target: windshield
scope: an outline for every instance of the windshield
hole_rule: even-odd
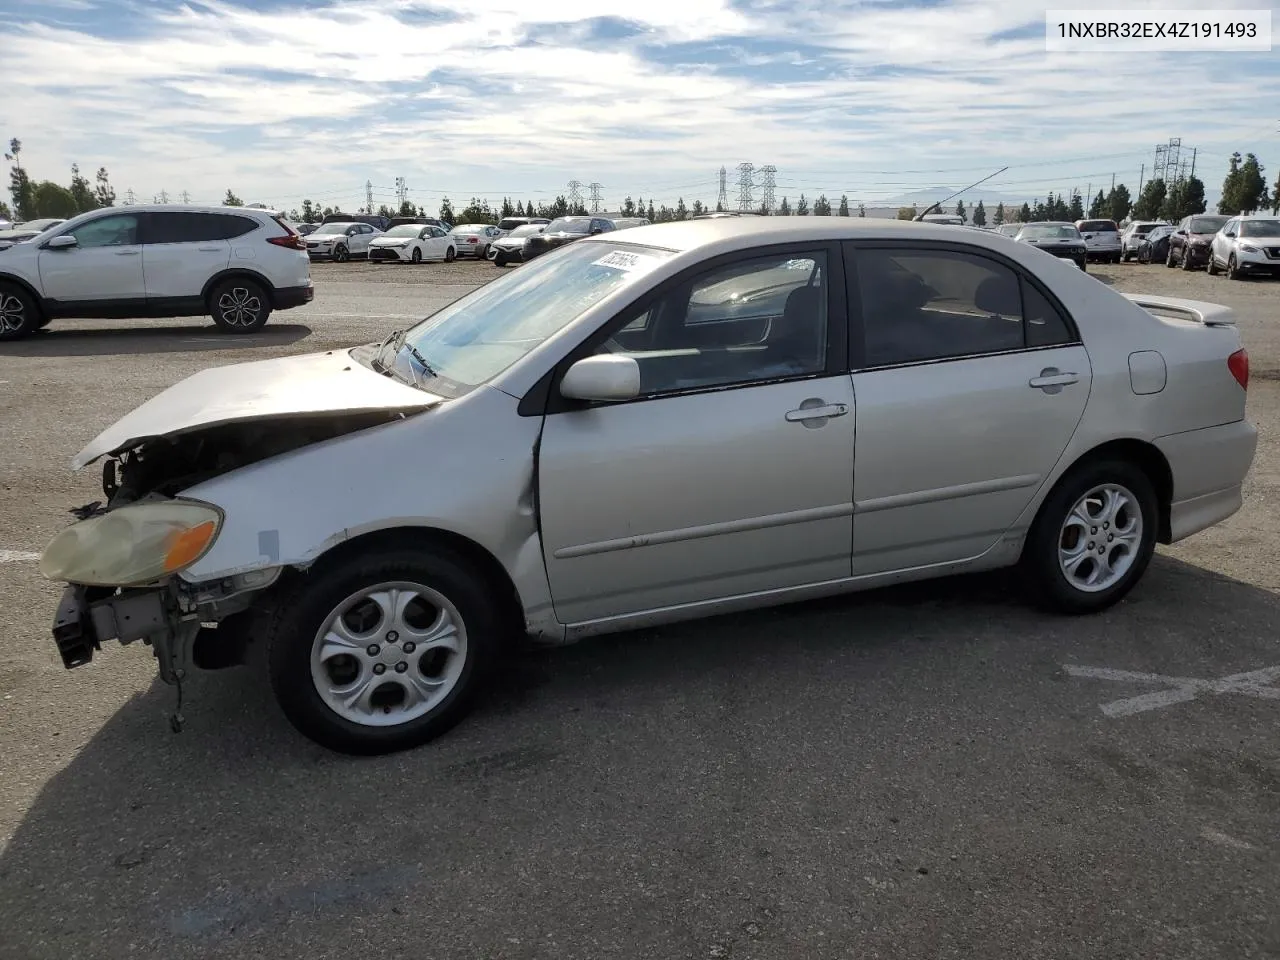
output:
[[[339,234],[344,233],[354,224],[347,222],[331,222],[319,226],[315,232],[319,234]]]
[[[1156,223],[1140,223],[1133,226],[1133,234],[1141,236],[1149,233],[1160,225]]]
[[[456,234],[477,234],[483,232],[487,229],[487,225],[481,224],[469,224],[455,227],[452,232]]]
[[[1030,225],[1023,228],[1018,237],[1025,239],[1077,239],[1081,236],[1074,226],[1066,225]]]
[[[1113,221],[1105,220],[1094,220],[1090,221],[1083,221],[1079,226],[1080,232],[1117,232],[1117,226]]]
[[[1172,233],[1174,228],[1168,225],[1162,225],[1153,228],[1147,235],[1149,239],[1156,240],[1168,235]]]
[[[539,225],[522,225],[510,231],[509,236],[514,238],[518,238],[533,235],[542,232],[543,227]]]
[[[1199,234],[1210,233],[1215,233],[1221,229],[1223,225],[1227,222],[1228,218],[1224,216],[1201,216],[1191,218],[1188,228],[1190,232]]]
[[[423,225],[417,224],[403,224],[392,228],[385,232],[384,236],[389,237],[417,237],[420,232],[424,229]]]
[[[546,228],[546,233],[554,233],[558,232],[588,234],[591,221],[587,218],[556,218]]]
[[[632,245],[593,242],[567,245],[496,279],[407,330],[397,363],[400,370],[411,364],[419,382],[436,378],[429,390],[456,395],[497,376],[613,292],[645,275],[672,254],[666,251]],[[413,350],[418,353],[418,361],[411,360]]]
[[[1273,237],[1280,236],[1280,220],[1251,220],[1241,222],[1240,237]]]

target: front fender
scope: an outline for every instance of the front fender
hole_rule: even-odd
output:
[[[342,542],[369,532],[409,527],[437,529],[464,537],[488,552],[504,567],[516,588],[529,620],[552,608],[534,508],[535,449],[542,419],[518,416],[515,399],[493,388],[483,387],[421,415],[346,435],[242,468],[187,488],[181,494],[218,505],[226,518],[212,549],[181,575],[188,582],[208,581],[277,566],[305,567]]]

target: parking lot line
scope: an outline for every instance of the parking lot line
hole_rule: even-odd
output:
[[[0,549],[0,563],[25,562],[39,560],[40,554],[27,551],[20,551],[5,549]]]
[[[1280,667],[1271,667],[1225,677],[1217,680],[1170,676],[1104,668],[1066,665],[1065,670],[1070,676],[1134,683],[1160,684],[1168,688],[1162,690],[1114,701],[1100,705],[1101,712],[1110,717],[1122,717],[1197,699],[1201,693],[1227,694],[1232,693],[1266,699],[1280,700],[1280,687],[1268,686],[1280,677]]]

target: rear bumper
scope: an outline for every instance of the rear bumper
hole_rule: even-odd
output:
[[[276,289],[272,297],[274,309],[283,310],[305,305],[314,299],[314,285],[309,279],[304,285]]]
[[[1170,465],[1173,481],[1173,495],[1170,513],[1170,542],[1175,542],[1223,521],[1239,510],[1242,504],[1242,486],[1254,460],[1257,443],[1257,428],[1247,420],[1156,438],[1155,443]]]

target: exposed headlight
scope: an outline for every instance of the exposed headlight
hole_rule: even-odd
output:
[[[1253,254],[1256,254],[1261,252],[1259,248],[1250,244],[1241,244],[1240,248],[1242,252]]]
[[[39,562],[40,573],[50,580],[96,586],[129,586],[148,583],[186,569],[202,557],[212,545],[223,522],[223,512],[211,505],[187,499],[129,505],[77,523],[60,532],[46,547]]]

